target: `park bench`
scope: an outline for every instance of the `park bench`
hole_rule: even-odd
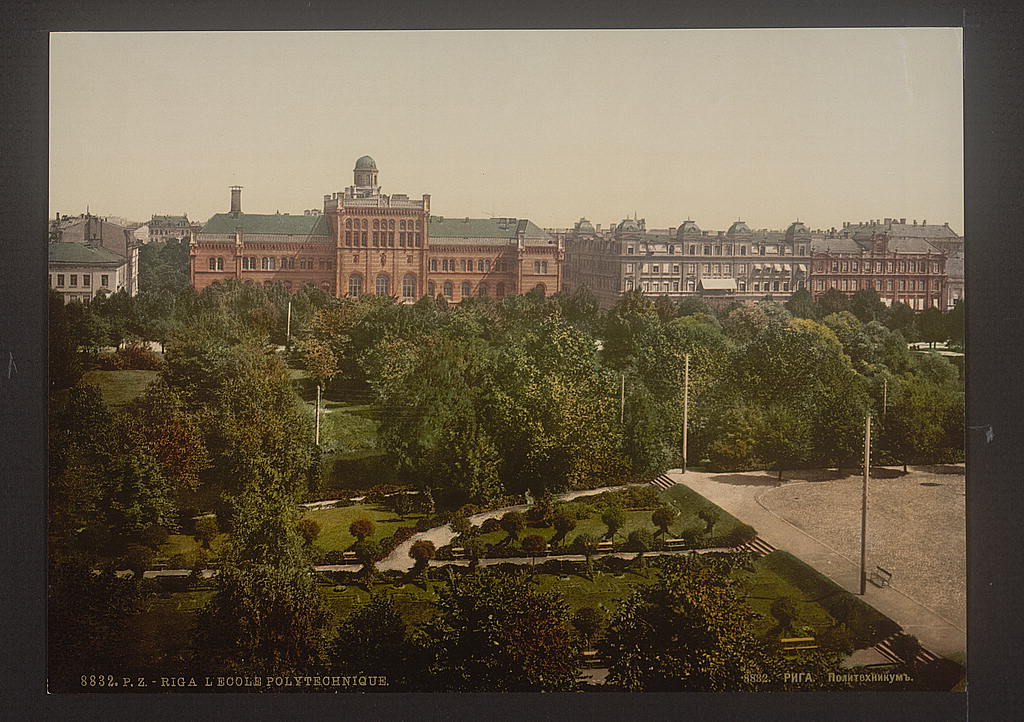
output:
[[[876,566],[869,576],[869,581],[881,588],[889,586],[892,578],[892,572],[879,566]]]
[[[797,637],[793,638],[784,638],[780,640],[783,646],[783,651],[792,651],[808,649],[814,649],[818,647],[814,637]]]

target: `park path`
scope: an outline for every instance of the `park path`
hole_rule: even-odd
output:
[[[763,471],[715,474],[675,469],[667,472],[668,477],[688,487],[756,529],[759,536],[774,547],[789,552],[852,593],[859,594],[860,575],[859,564],[834,550],[826,542],[815,537],[774,513],[761,503],[758,497],[767,488],[776,486],[775,473]],[[941,655],[966,653],[966,631],[894,586],[879,588],[869,583],[863,600],[902,626],[905,632],[915,636],[923,646]],[[924,543],[942,543],[941,537],[937,536]]]
[[[424,540],[432,542],[436,548],[449,544],[456,535],[449,525],[443,525],[417,534],[399,545],[386,557],[377,564],[378,570],[395,570],[404,571],[410,569],[414,563],[407,553],[415,541]],[[556,498],[561,501],[568,501],[584,496],[594,495],[609,491],[618,491],[634,486],[642,486],[646,484],[640,483],[573,491],[560,494]],[[489,518],[498,518],[510,511],[524,511],[529,507],[525,504],[496,509],[470,516],[469,521],[476,526]]]

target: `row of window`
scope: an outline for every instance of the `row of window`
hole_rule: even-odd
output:
[[[275,257],[264,257],[260,258],[247,256],[241,258],[241,270],[258,270],[271,271],[278,270],[278,264],[281,270],[312,270],[316,268],[314,259],[310,258],[283,257],[279,259]],[[224,257],[209,257],[208,262],[208,269],[212,271],[223,271],[225,267]],[[335,261],[328,259],[319,259],[319,270],[333,270]]]
[[[392,231],[345,231],[344,237],[345,245],[367,247],[371,245],[382,247],[396,247],[396,233]],[[401,231],[397,233],[398,247],[403,248],[422,247],[422,233]]]
[[[831,265],[831,272],[863,272],[868,273],[875,272],[880,273],[884,272],[893,273],[927,273],[929,265],[928,261],[865,261],[861,262],[855,261],[844,261],[832,260]],[[820,261],[816,263],[816,272],[826,272],[826,262]],[[932,261],[931,266],[931,273],[939,273],[939,263]]]
[[[700,245],[692,244],[688,246],[688,254],[694,256],[698,255],[711,256],[733,256],[734,245],[730,244],[722,245]],[[755,248],[756,253],[751,255],[787,255],[787,247],[783,244],[776,245],[762,245]],[[736,246],[737,255],[744,256],[748,255],[748,245],[743,245]],[[806,255],[807,248],[805,244],[801,244],[796,247],[796,255]],[[668,254],[676,254],[676,245],[668,245]],[[634,254],[635,250],[633,246],[627,246],[626,254]],[[687,247],[682,246],[681,251]]]
[[[453,299],[455,284],[451,281],[445,281],[441,286],[441,294],[448,299]],[[467,298],[473,296],[471,283],[462,281],[460,290],[461,292],[461,298]],[[479,297],[489,297],[490,293],[490,288],[487,283],[481,282],[477,287],[476,295]],[[495,290],[495,297],[499,299],[506,297],[506,287],[504,283],[497,283]],[[428,282],[428,295],[432,296],[437,296],[437,285],[433,282]],[[534,289],[539,289],[542,294],[546,295],[546,286],[539,282]],[[514,292],[514,287],[509,290]]]
[[[57,273],[59,274],[49,274],[48,281],[50,287],[54,287],[54,275],[56,275],[56,287],[61,288],[65,287],[66,274]],[[79,274],[67,274],[68,287],[79,287]],[[81,274],[81,286],[85,288],[91,288],[91,274]],[[100,288],[109,288],[109,274],[100,274]]]
[[[645,293],[658,293],[681,292],[681,287],[680,281],[664,282],[652,282],[644,281],[637,287]],[[751,290],[757,292],[790,292],[790,281],[756,281],[751,284]],[[696,282],[689,279],[685,284],[685,291],[692,293],[696,291]],[[740,279],[737,283],[737,290],[742,292],[747,291],[747,282]],[[626,279],[625,291],[634,291],[633,279]],[[799,282],[795,288],[804,289],[804,282]]]
[[[733,264],[705,263],[702,267],[702,271],[705,275],[712,274],[732,274]],[[662,264],[638,264],[626,263],[626,274],[633,274],[635,268],[639,267],[641,273],[649,273],[658,274],[662,273]],[[737,274],[744,275],[748,273],[748,264],[735,264],[735,270]],[[698,264],[684,264],[687,274],[696,274]],[[791,264],[775,264],[780,266],[782,272],[789,273],[793,270]],[[671,264],[671,274],[680,274],[680,264]],[[751,265],[749,270],[756,273],[763,270]],[[664,272],[668,273],[669,264],[665,264]],[[765,268],[764,271],[771,272],[773,268]]]
[[[843,291],[855,291],[863,289],[875,288],[874,282],[869,279],[820,279],[816,279],[816,290],[822,290],[834,288]],[[898,283],[891,279],[887,279],[878,283],[878,290],[891,291],[897,290],[902,291],[927,291],[929,284],[927,280],[907,279],[899,279]],[[931,282],[931,290],[940,291],[940,281],[936,279]]]
[[[430,259],[430,270],[435,272],[439,271],[446,272],[474,272],[474,265],[476,272],[492,272],[492,263],[491,259],[477,259],[474,264],[474,259]],[[494,263],[493,269],[499,272],[505,272],[509,270],[509,262],[498,258]],[[546,261],[545,263],[545,273],[546,271]]]
[[[417,297],[417,280],[414,274],[406,274],[403,279],[402,286],[402,298],[407,299],[413,299]],[[389,274],[381,273],[376,276],[374,286],[375,293],[379,296],[391,296],[391,282]],[[348,280],[348,293],[352,296],[359,296],[364,294],[364,276],[359,273],[351,273]]]
[[[401,231],[405,231],[422,230],[422,221],[418,219],[398,220],[397,228]],[[360,229],[367,230],[371,227],[368,219],[360,219],[346,218],[345,223],[345,230]],[[372,230],[396,230],[396,223],[394,219],[373,219],[372,226]]]

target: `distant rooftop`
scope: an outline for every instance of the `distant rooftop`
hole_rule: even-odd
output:
[[[244,233],[306,237],[311,236],[329,236],[330,234],[325,215],[309,215],[273,214],[221,213],[211,217],[201,230],[201,234],[233,234],[238,227],[242,228]]]
[[[112,263],[121,264],[125,262],[125,258],[104,248],[98,248],[75,242],[49,242],[48,247],[48,262],[69,263]]]

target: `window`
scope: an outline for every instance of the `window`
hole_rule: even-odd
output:
[[[547,274],[548,272],[548,262],[546,261],[542,261],[541,264],[541,269],[542,273]]]
[[[731,265],[727,263],[728,264],[723,264],[723,269],[725,274],[729,274],[731,271]]]
[[[70,277],[70,286],[75,287],[79,284],[77,282],[78,278],[77,274],[71,274]]]
[[[211,256],[208,260],[208,266],[210,271],[216,270],[216,259],[212,257]]]
[[[902,279],[899,282],[899,290],[906,290],[906,281]]]
[[[760,283],[758,282],[754,282],[753,285],[753,290],[756,292],[760,290]]]
[[[711,265],[706,263],[704,264],[703,265],[703,273],[706,274],[710,274],[711,270]]]
[[[691,280],[688,280],[686,286],[688,292],[693,292],[695,289],[695,282]]]
[[[740,255],[743,256],[747,255],[747,248],[745,245],[741,245],[740,248]]]
[[[690,273],[696,273],[697,264],[694,264],[690,263],[692,264],[687,264],[687,272]]]
[[[438,271],[438,264],[437,259],[431,259],[430,264],[430,270],[435,272]]]
[[[777,291],[779,291],[779,281],[774,281],[772,285],[773,286],[772,290]]]
[[[101,275],[101,286],[104,287],[108,287],[109,285],[109,276],[105,274]]]
[[[759,255],[763,256],[766,255],[766,250],[765,246],[760,246],[758,250],[759,250]],[[755,291],[758,290],[755,287]]]
[[[249,264],[250,270],[257,270],[257,258],[255,257],[249,257]]]
[[[483,297],[489,297],[489,288],[487,283],[480,283],[478,287],[478,296]]]
[[[363,279],[361,275],[357,273],[350,274],[348,285],[348,292],[350,296],[360,296],[363,292]]]
[[[365,230],[361,232],[361,246],[366,247],[368,244],[368,234]],[[365,220],[364,223],[365,225]]]
[[[471,284],[468,282],[463,282],[461,285],[461,294],[462,298],[468,298],[471,294]]]
[[[381,296],[389,296],[389,279],[387,275],[382,273],[376,277],[375,287],[376,295]]]
[[[711,253],[711,246],[706,244],[703,248],[703,255],[707,256],[712,254]]]
[[[443,294],[447,299],[451,299],[453,296],[453,285],[451,281],[446,281],[443,285]]]
[[[435,283],[431,281],[432,282],[428,282],[428,295],[432,297],[436,297],[436,287]]]
[[[887,290],[892,292],[893,288],[893,281],[894,280],[890,279],[887,282]]]
[[[721,273],[721,266],[718,262],[713,265],[713,271],[716,275]]]
[[[352,227],[352,219],[348,217],[345,221],[345,228],[347,229],[351,229]]]
[[[672,273],[677,275],[680,271],[680,265],[678,264],[673,264],[672,267]]]
[[[672,289],[675,293],[679,291],[679,281],[673,281],[672,284]]]
[[[660,273],[660,266],[656,264],[652,266],[653,272],[653,273],[657,274]]]
[[[417,285],[415,276],[411,274],[407,274],[403,279],[402,292],[403,298],[410,299],[416,297],[416,287]]]
[[[630,263],[626,263],[626,273],[630,273],[630,274],[634,272],[634,264]]]
[[[460,271],[466,271],[466,259],[461,259],[460,264]]]
[[[696,255],[696,245],[691,244],[689,247],[689,255]]]
[[[854,272],[858,272],[859,268],[858,266],[858,262],[854,261],[853,263],[852,261],[852,271]]]
[[[806,255],[806,246],[804,245],[799,245],[798,247],[798,251],[799,255],[803,256]]]
[[[48,274],[48,286],[52,287],[53,285],[53,276],[52,274]]]
[[[668,250],[669,254],[674,254],[675,252],[675,246],[673,245],[669,245]]]
[[[714,245],[714,255],[718,256],[722,255],[722,246],[718,245]]]
[[[485,271],[489,273],[491,270],[492,262],[490,259],[486,259],[484,263],[485,263]],[[542,261],[542,272],[547,273],[547,263]]]
[[[626,279],[625,286],[625,290],[629,291],[633,290],[633,280],[631,279]]]
[[[219,271],[223,271],[224,269],[224,261],[223,257],[218,257],[217,260],[217,270]],[[87,285],[89,284],[84,284]]]

